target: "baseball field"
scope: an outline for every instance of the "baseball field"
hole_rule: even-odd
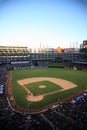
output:
[[[58,104],[58,102],[59,102],[70,97],[72,97],[80,91],[83,91],[87,86],[87,72],[83,72],[78,70],[69,69],[61,68],[33,68],[35,69],[30,69],[14,70],[10,72],[10,81],[8,85],[8,87],[9,99],[13,107],[14,108],[19,110],[20,111],[31,112],[40,111],[42,110],[53,106],[53,104]],[[13,103],[15,104],[12,104]]]

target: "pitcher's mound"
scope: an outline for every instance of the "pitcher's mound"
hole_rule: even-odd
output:
[[[34,102],[35,102],[39,101],[43,99],[43,96],[41,95],[34,96],[32,95],[27,95],[26,99],[29,101]]]
[[[44,85],[40,85],[39,88],[46,88],[46,86]]]

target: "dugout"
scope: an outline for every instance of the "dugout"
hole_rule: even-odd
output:
[[[74,61],[73,63],[73,67],[74,65],[77,69],[82,70],[86,70],[87,72],[87,62],[78,61]]]

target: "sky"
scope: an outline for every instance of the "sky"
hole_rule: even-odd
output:
[[[59,48],[79,47],[81,43],[82,45],[83,40],[87,40],[87,0],[0,0],[0,46],[22,46],[30,48],[41,48],[39,47],[48,48],[54,48],[61,47]]]

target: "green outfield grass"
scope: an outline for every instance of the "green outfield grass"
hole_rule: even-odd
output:
[[[85,72],[81,72],[83,71],[69,69],[59,68],[38,68],[34,69],[27,69],[12,71],[13,74],[12,83],[13,94],[16,102],[19,106],[24,107],[29,107],[29,109],[34,109],[42,107],[47,105],[58,101],[59,100],[61,100],[67,97],[67,96],[74,95],[72,94],[76,93],[81,90],[84,89],[85,86],[87,86],[87,73]],[[38,77],[51,77],[64,79],[72,82],[76,84],[77,84],[78,87],[74,88],[64,91],[51,95],[47,96],[41,101],[36,102],[32,103],[29,106],[29,101],[26,100],[26,94],[24,90],[20,86],[17,82],[17,80],[19,80],[28,78],[32,78],[35,77],[33,78]],[[47,84],[50,84],[51,88],[47,87],[47,90],[45,90],[45,88],[42,90],[37,88],[38,84],[42,84],[43,82],[38,82],[36,86],[36,83],[26,85],[26,87],[29,87],[34,94],[34,90],[36,94],[36,92],[40,91],[39,90],[43,92],[39,92],[42,93],[44,93],[50,91],[55,91],[55,89],[60,89],[58,85],[57,87],[54,83],[46,81],[46,82],[44,81],[44,84],[48,86],[50,86]],[[54,87],[52,89],[52,86],[56,86]],[[34,85],[35,87],[32,86]],[[36,88],[37,90],[35,90]]]

